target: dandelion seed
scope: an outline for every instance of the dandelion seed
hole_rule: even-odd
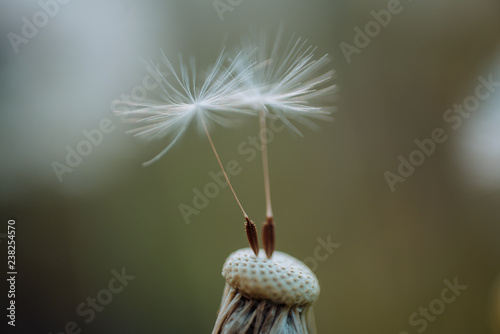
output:
[[[268,258],[270,259],[275,248],[275,226],[271,200],[267,143],[265,133],[267,117],[277,117],[296,134],[302,135],[292,122],[292,120],[303,124],[311,128],[317,127],[309,118],[324,120],[330,120],[331,107],[318,105],[319,100],[326,96],[331,96],[335,89],[335,85],[327,85],[335,72],[331,71],[321,72],[328,61],[327,54],[315,61],[314,56],[315,47],[307,46],[307,41],[302,39],[291,39],[281,56],[280,51],[281,30],[274,43],[270,49],[264,32],[254,33],[253,38],[247,38],[242,41],[245,57],[239,59],[239,68],[246,71],[252,62],[252,76],[246,77],[245,90],[241,95],[244,102],[259,115],[261,149],[264,177],[266,204],[266,220],[263,225],[262,235],[264,248]]]
[[[189,60],[189,66],[184,65],[182,58],[179,59],[180,65],[180,75],[176,72],[171,63],[163,53],[164,61],[169,74],[173,77],[172,82],[155,67],[162,80],[163,101],[156,103],[120,101],[123,106],[132,107],[132,110],[116,110],[117,114],[127,121],[137,123],[139,127],[130,131],[137,136],[149,139],[158,139],[167,136],[172,138],[169,144],[154,158],[144,163],[144,165],[149,165],[161,158],[181,137],[193,122],[197,121],[199,129],[205,133],[231,191],[245,218],[245,228],[249,242],[256,256],[259,248],[255,225],[249,218],[239,200],[227,176],[208,129],[208,123],[212,122],[226,127],[235,123],[234,113],[250,113],[247,109],[241,107],[239,101],[237,104],[237,89],[249,74],[248,70],[235,71],[236,62],[239,56],[226,68],[224,65],[226,58],[223,51],[213,67],[207,74],[201,88],[197,89],[196,82],[196,69],[194,60]]]

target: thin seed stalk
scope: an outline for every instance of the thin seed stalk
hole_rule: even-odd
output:
[[[215,155],[220,167],[234,197],[244,216],[245,220],[245,229],[248,241],[252,249],[256,256],[258,256],[259,248],[257,233],[257,229],[255,223],[251,221],[242,206],[233,188],[225,171],[221,161],[211,137],[207,128],[205,121],[201,117],[202,124],[209,141],[212,149]]]
[[[275,249],[275,227],[272,209],[270,188],[269,171],[269,167],[267,149],[267,142],[265,134],[266,126],[266,116],[265,112],[264,107],[259,111],[259,116],[261,147],[263,168],[264,180],[266,203],[266,221],[263,225],[262,236],[264,249],[268,258],[271,258],[273,253]]]

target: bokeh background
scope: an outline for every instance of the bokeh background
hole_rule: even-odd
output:
[[[144,60],[161,61],[161,51],[174,60],[178,53],[195,57],[201,68],[213,62],[224,45],[231,48],[253,27],[263,27],[272,37],[283,23],[285,35],[301,36],[317,47],[317,55],[329,53],[339,88],[334,122],[321,124],[319,133],[303,128],[304,138],[295,138],[285,131],[276,135],[270,146],[270,171],[279,249],[302,259],[313,257],[320,238],[342,244],[325,261],[319,261],[315,270],[323,289],[315,308],[319,333],[416,333],[422,327],[409,324],[410,315],[440,297],[446,279],[468,286],[465,291],[427,326],[424,333],[494,333],[494,324],[500,325],[499,290],[494,290],[500,271],[500,90],[490,97],[455,130],[442,120],[445,111],[474,93],[479,75],[500,81],[500,0],[401,1],[402,11],[348,63],[339,45],[342,41],[354,45],[355,27],[364,28],[373,18],[370,12],[386,9],[389,1],[220,0],[231,8],[220,20],[212,0],[152,0],[68,1],[15,53],[7,33],[22,34],[23,16],[30,20],[43,7],[36,1],[3,0],[0,5],[0,151],[1,267],[5,269],[7,219],[17,220],[17,324],[14,333],[61,333],[69,321],[75,321],[82,333],[209,333],[213,327],[224,286],[220,268],[230,252],[246,246],[242,216],[226,188],[186,225],[178,208],[181,203],[191,204],[194,188],[202,188],[219,169],[205,138],[192,131],[162,160],[146,168],[140,165],[163,149],[167,142],[143,143],[125,132],[131,128],[113,115],[112,101],[131,94],[148,73]],[[250,122],[234,130],[218,129],[212,134],[224,161],[239,160],[243,170],[232,181],[249,215],[257,222],[264,221],[263,177],[259,158],[247,163],[236,146],[258,132],[257,122]],[[433,128],[445,128],[448,139],[403,183],[398,183],[392,192],[383,176],[386,171],[397,172],[399,154],[407,157],[416,147],[413,140],[428,138]],[[113,130],[60,182],[53,169],[53,162],[65,163],[68,145],[74,149],[84,138],[82,131],[96,129],[104,118],[111,120]],[[112,269],[136,276],[89,324],[76,311],[77,306],[107,287],[112,275]],[[0,302],[3,310],[7,306],[5,273],[2,268]],[[148,98],[157,96],[157,91],[147,91]]]

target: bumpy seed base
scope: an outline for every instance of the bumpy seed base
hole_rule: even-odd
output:
[[[251,299],[265,300],[269,300],[277,304],[284,304],[289,306],[310,304],[316,300],[320,291],[319,284],[315,275],[305,264],[285,253],[275,251],[271,259],[267,259],[263,250],[259,253],[259,257],[255,256],[250,248],[245,248],[232,253],[227,259],[224,265],[222,274],[225,278],[229,286]]]

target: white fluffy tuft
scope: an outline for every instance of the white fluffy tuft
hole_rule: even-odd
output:
[[[336,88],[330,82],[334,74],[331,70],[325,72],[324,67],[329,61],[327,55],[315,60],[314,55],[315,48],[308,46],[306,40],[292,38],[286,47],[282,49],[280,32],[273,43],[269,43],[262,32],[242,41],[242,49],[231,62],[223,51],[209,71],[203,77],[199,85],[194,60],[190,60],[186,65],[179,56],[180,71],[176,71],[170,61],[163,53],[166,74],[155,68],[162,80],[161,88],[162,92],[161,101],[156,103],[150,102],[119,101],[119,109],[115,113],[126,121],[137,123],[138,127],[131,131],[138,137],[149,139],[158,139],[167,136],[171,139],[166,148],[146,164],[150,164],[162,157],[179,139],[194,121],[198,121],[198,129],[203,130],[202,124],[216,123],[225,127],[237,124],[238,114],[257,115],[262,112],[268,117],[279,119],[296,134],[302,135],[292,122],[300,123],[314,129],[318,127],[310,119],[330,120],[333,108],[323,105],[321,100],[332,95]]]
[[[163,73],[155,66],[156,71],[162,79],[162,92],[161,101],[157,103],[126,101],[119,101],[120,108],[114,112],[126,121],[135,123],[139,126],[131,131],[136,136],[147,139],[157,139],[168,136],[172,138],[168,146],[153,159],[144,164],[149,165],[164,155],[179,139],[193,121],[202,119],[206,123],[216,123],[225,127],[229,126],[235,123],[234,113],[250,113],[247,109],[243,108],[237,100],[237,92],[239,87],[249,74],[248,70],[235,72],[235,66],[238,57],[226,66],[228,60],[223,50],[215,63],[205,76],[201,87],[197,87],[196,69],[193,59],[187,66],[180,57],[180,73],[176,72],[171,63],[163,53],[163,59],[166,66],[167,72]]]
[[[244,97],[247,103],[254,106],[259,111],[264,111],[270,117],[277,117],[297,134],[301,135],[300,131],[290,121],[298,122],[311,128],[317,128],[310,118],[322,120],[331,120],[331,113],[335,108],[321,104],[323,98],[333,96],[337,86],[330,83],[334,76],[334,70],[324,70],[325,66],[329,61],[328,55],[323,56],[315,61],[314,56],[315,48],[307,44],[307,40],[292,37],[286,46],[281,45],[281,32],[278,33],[274,42],[269,42],[264,32],[253,32],[250,37],[242,40],[244,57],[240,57],[238,61],[238,68],[241,72],[246,71],[250,68],[252,72],[250,76],[246,76]]]

